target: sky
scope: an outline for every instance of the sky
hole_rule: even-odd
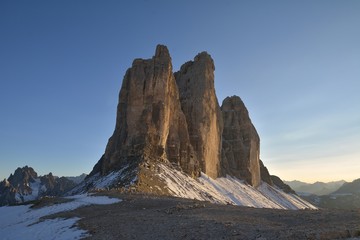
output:
[[[44,1],[1,0],[0,8],[0,179],[6,178],[18,167],[31,166],[41,175],[51,172],[59,176],[73,176],[89,172],[104,152],[108,139],[114,130],[118,95],[125,72],[135,58],[152,58],[157,44],[167,44],[173,61],[173,68],[176,72],[183,63],[193,59],[198,52],[207,51],[215,61],[215,85],[219,103],[227,96],[239,95],[245,103],[261,140],[260,156],[270,172],[286,180],[300,180],[305,182],[344,180],[350,181],[360,176],[360,1],[353,0],[253,1],[164,1],[116,1],[82,0]]]

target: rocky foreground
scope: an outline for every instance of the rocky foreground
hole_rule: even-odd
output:
[[[133,194],[123,194],[110,192],[100,194],[122,198],[124,201],[110,205],[96,205],[88,206],[71,211],[50,216],[50,218],[57,217],[80,217],[81,219],[78,223],[79,227],[88,231],[92,235],[86,239],[221,239],[347,239],[351,238],[360,239],[360,210],[299,210],[295,211],[289,210],[260,209],[227,205],[220,205],[186,199]]]

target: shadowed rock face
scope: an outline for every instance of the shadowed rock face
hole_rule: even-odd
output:
[[[269,184],[269,185],[273,185],[273,182],[269,173],[268,169],[266,168],[261,160],[259,160],[260,166],[260,168],[261,180]]]
[[[115,130],[106,147],[105,153],[95,167],[90,175],[99,172],[106,174],[115,169],[119,169],[126,164],[140,163],[145,160],[152,160],[167,159],[171,162],[176,163],[187,173],[194,177],[199,175],[199,170],[197,158],[190,143],[187,124],[185,116],[181,110],[178,90],[172,70],[171,60],[168,49],[164,46],[158,44],[154,58],[148,60],[138,59],[134,60],[132,67],[128,69],[124,78],[119,97],[119,101],[117,109],[117,117]]]
[[[251,122],[247,109],[241,99],[237,96],[230,97],[227,97],[223,102],[221,108],[223,116],[224,128],[222,136],[222,165],[224,174],[228,174],[245,180],[250,184],[255,187],[259,185],[261,180],[260,173],[259,156],[260,144],[260,140],[255,128]]]
[[[283,190],[284,192],[289,193],[296,194],[296,192],[292,189],[291,188],[291,187],[283,182],[278,176],[272,175],[270,176],[273,183],[273,184]]]
[[[183,111],[186,117],[188,125],[190,140],[200,164],[202,171],[212,178],[217,178],[220,174],[221,146],[222,120],[221,112],[215,92],[214,83],[214,72],[215,68],[211,56],[204,51],[195,57],[193,61],[185,63],[175,75],[176,81],[179,88],[181,105]]]

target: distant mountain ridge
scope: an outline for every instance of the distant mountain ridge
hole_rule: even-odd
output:
[[[36,200],[42,197],[47,196],[61,196],[68,191],[76,186],[79,183],[72,180],[78,181],[82,178],[86,177],[82,175],[78,177],[70,177],[71,181],[66,177],[57,177],[50,173],[39,177],[35,170],[31,167],[26,166],[21,168],[17,168],[14,173],[9,176],[9,178],[3,180],[0,184],[0,206],[17,204],[30,201]]]
[[[68,180],[75,182],[73,183],[78,184],[84,180],[87,176],[88,175],[84,173],[78,176],[65,176],[65,178],[70,179]]]
[[[295,180],[293,181],[285,181],[286,185],[287,184],[299,194],[301,195],[305,195],[312,194],[320,196],[323,195],[327,195],[332,193],[339,189],[346,181],[342,180],[338,181],[326,182],[328,183],[322,182],[308,183]]]
[[[346,182],[337,190],[331,194],[360,194],[360,178],[348,183]]]
[[[307,193],[303,193],[305,192],[299,193],[303,198],[315,205],[321,208],[340,209],[360,209],[360,178],[350,182],[344,182],[342,186],[335,190],[335,191],[325,195],[318,195]],[[331,182],[334,184],[340,183],[344,181],[340,181],[338,182]]]

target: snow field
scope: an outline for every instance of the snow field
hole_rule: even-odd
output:
[[[40,239],[38,240],[53,239],[59,240],[68,239],[79,239],[88,235],[85,231],[74,227],[79,218],[60,219],[62,218],[50,219],[39,222],[40,218],[46,216],[57,213],[73,210],[80,207],[93,204],[110,204],[120,202],[120,199],[105,197],[107,196],[93,196],[86,194],[72,196],[66,198],[73,199],[73,201],[37,209],[31,209],[29,205],[0,207],[0,238],[4,240],[11,239]]]
[[[213,179],[202,173],[201,177],[196,180],[186,175],[180,171],[171,168],[165,165],[159,165],[162,171],[159,175],[166,183],[168,188],[173,194],[175,196],[186,198],[209,201],[215,203],[230,204],[242,206],[246,206],[260,208],[291,209],[317,209],[316,207],[305,201],[293,194],[289,194],[276,187],[271,186],[264,182],[263,181],[257,189],[247,184],[243,181],[231,176]]]

